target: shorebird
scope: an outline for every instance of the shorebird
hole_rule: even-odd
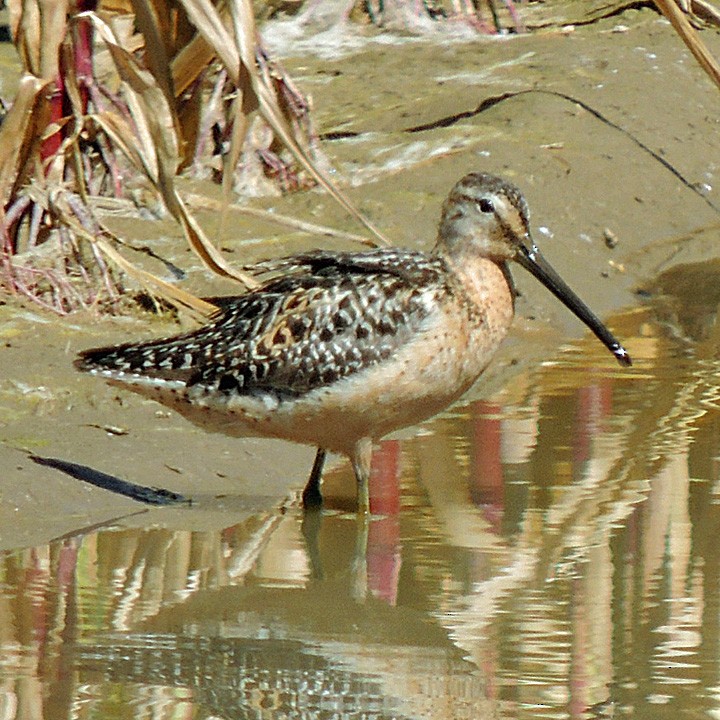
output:
[[[83,351],[76,364],[80,369],[110,379],[172,407],[204,427],[239,436],[253,435],[280,438],[319,448],[302,498],[306,507],[322,503],[320,484],[326,450],[348,455],[356,476],[359,512],[368,514],[370,506],[368,484],[373,443],[394,430],[423,421],[449,406],[471,387],[487,366],[512,323],[516,294],[507,262],[514,261],[529,271],[593,331],[623,366],[632,364],[627,352],[541,255],[531,236],[527,203],[517,187],[491,174],[472,173],[457,182],[444,202],[435,247],[428,253],[399,249],[346,252],[316,251],[261,263],[253,267],[262,285],[244,295],[222,298],[217,312],[204,327],[174,337]]]

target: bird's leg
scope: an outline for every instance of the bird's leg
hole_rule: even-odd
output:
[[[355,600],[362,601],[366,599],[368,592],[367,550],[370,524],[371,520],[370,513],[369,481],[371,468],[372,452],[372,440],[368,436],[359,440],[356,445],[352,457],[352,463],[356,478],[358,503],[357,518],[357,534],[354,560],[352,566],[352,595]]]
[[[359,512],[356,519],[357,527],[357,532],[354,556],[351,566],[351,594],[354,600],[358,602],[362,602],[366,600],[368,596],[368,565],[367,561],[369,530],[371,519],[369,514]]]
[[[301,532],[304,540],[306,553],[310,563],[310,577],[314,580],[320,580],[324,579],[324,575],[323,566],[319,543],[319,536],[323,521],[323,513],[316,511],[304,512],[301,524]]]
[[[369,486],[369,481],[372,456],[372,438],[366,437],[359,440],[356,445],[352,458],[352,463],[357,483],[358,513],[368,515],[370,511]]]
[[[323,448],[318,448],[310,475],[302,494],[302,503],[304,508],[319,508],[322,504],[323,500],[320,488],[323,468],[326,456],[326,450]]]

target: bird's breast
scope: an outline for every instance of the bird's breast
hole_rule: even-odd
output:
[[[465,371],[468,375],[477,377],[488,364],[506,335],[513,320],[515,294],[508,268],[489,259],[480,258],[463,263],[456,271],[457,286],[454,293],[455,313],[462,321],[460,332],[464,334],[466,346],[465,358],[466,364]]]

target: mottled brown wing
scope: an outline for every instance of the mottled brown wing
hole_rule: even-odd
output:
[[[79,365],[84,370],[100,370],[113,375],[139,375],[203,386],[212,391],[240,394],[271,390],[281,395],[297,395],[334,382],[391,356],[425,320],[433,307],[432,293],[440,291],[444,274],[441,260],[406,251],[384,250],[367,253],[312,253],[283,260],[285,275],[270,280],[252,293],[222,301],[222,312],[206,326],[178,337],[141,344],[83,352]]]

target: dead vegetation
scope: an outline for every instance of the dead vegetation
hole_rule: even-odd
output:
[[[0,128],[0,286],[62,314],[81,308],[100,309],[117,307],[128,277],[152,296],[203,316],[214,308],[171,283],[141,269],[132,259],[134,250],[111,231],[96,208],[111,199],[125,208],[170,215],[182,229],[189,244],[209,269],[250,289],[256,282],[251,274],[229,264],[206,235],[177,186],[179,176],[209,177],[222,185],[225,202],[217,211],[224,218],[235,192],[291,191],[319,184],[364,225],[370,236],[352,236],[365,244],[386,244],[383,237],[327,178],[326,165],[315,135],[308,101],[264,50],[256,31],[253,5],[247,0],[8,0],[12,36],[24,67],[17,95]],[[445,3],[368,2],[287,2],[264,5],[267,12],[301,12],[309,23],[317,14],[328,13],[330,22],[361,21],[383,26],[411,25],[419,19],[462,21],[480,31],[524,29],[513,1],[457,0]],[[673,0],[655,0],[707,72],[720,86],[720,71],[692,25]],[[713,6],[706,0],[694,0],[688,8],[711,20]],[[297,226],[299,221],[272,215],[274,221]],[[331,235],[332,229],[314,227],[312,231]]]
[[[72,4],[67,0],[10,0],[11,30],[25,69],[17,96],[0,129],[0,212],[2,230],[1,281],[7,290],[24,295],[62,314],[78,308],[113,305],[120,296],[120,270],[146,290],[174,304],[204,314],[213,308],[177,287],[141,270],[124,256],[120,241],[92,210],[97,197],[136,198],[151,192],[182,228],[191,247],[211,270],[251,288],[256,283],[251,276],[230,266],[205,235],[177,188],[178,174],[212,175],[223,185],[228,202],[234,188],[270,181],[287,191],[319,183],[382,242],[379,234],[325,177],[306,101],[279,67],[270,60],[259,43],[249,0],[214,4],[208,0],[133,0],[129,5],[99,6],[94,2]]]

